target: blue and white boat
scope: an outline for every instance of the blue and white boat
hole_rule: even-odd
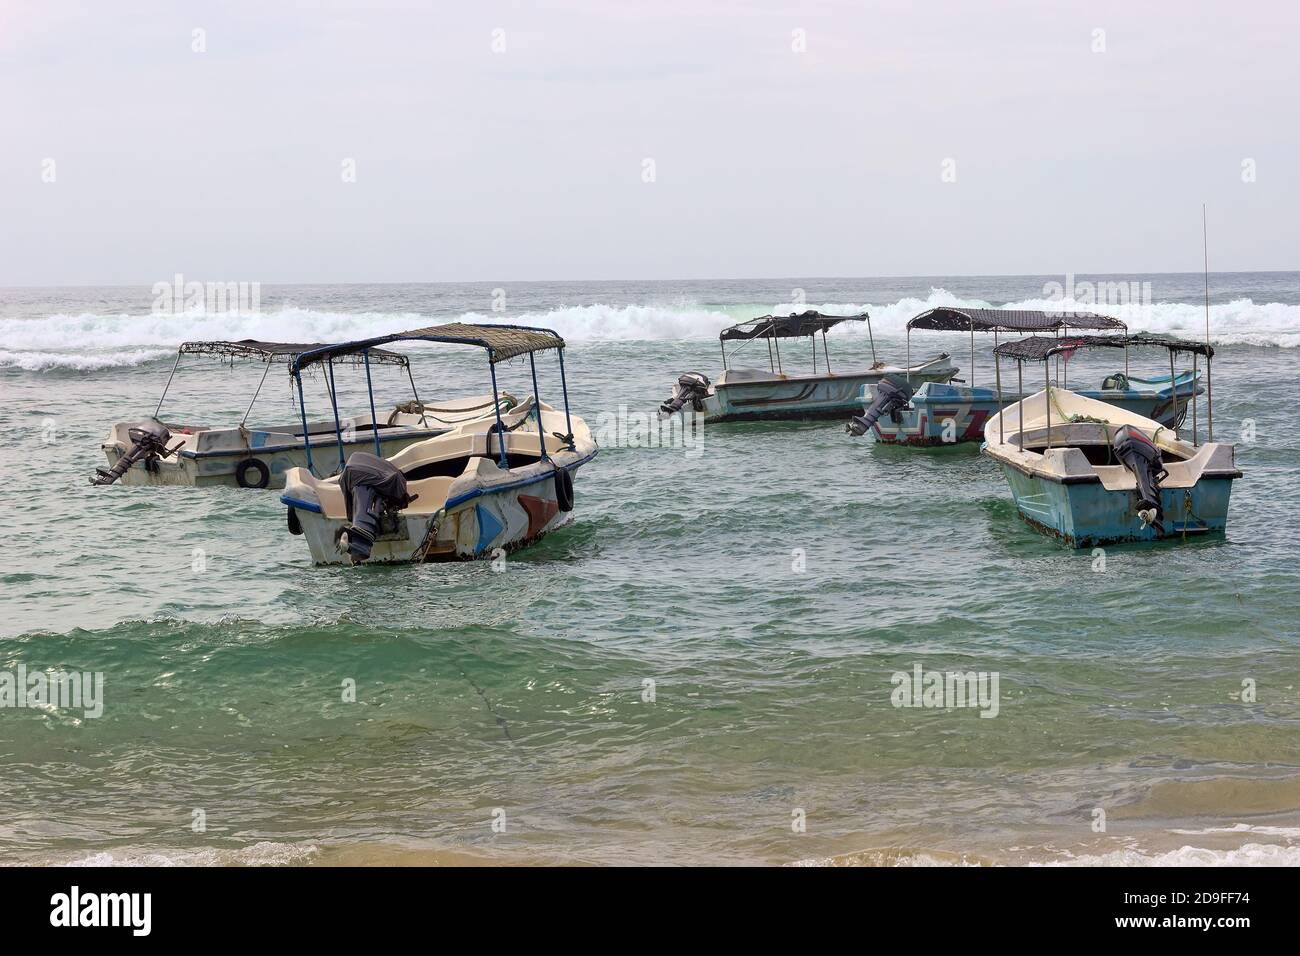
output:
[[[871,432],[878,442],[914,446],[937,446],[982,441],[984,422],[1006,402],[1018,399],[1021,394],[1005,395],[1000,386],[996,389],[975,386],[976,353],[975,332],[993,335],[995,349],[999,333],[1060,333],[1070,330],[1126,330],[1126,324],[1117,318],[1082,312],[1051,312],[1031,310],[938,307],[919,314],[907,322],[907,352],[910,362],[912,330],[967,332],[970,337],[970,365],[965,378],[933,382],[893,373],[865,385],[858,396],[862,414],[853,416],[845,429],[855,437]],[[1117,397],[1130,386],[1116,377],[1110,388]]]
[[[325,347],[296,357],[289,370],[301,388],[301,372],[396,341],[415,341],[475,346],[486,350],[492,386],[491,399],[480,414],[386,458],[378,442],[371,452],[347,452],[340,436],[336,444],[341,471],[327,478],[314,474],[312,444],[306,446],[308,466],[289,470],[281,502],[286,506],[289,532],[304,535],[315,565],[414,562],[497,557],[529,544],[570,520],[574,504],[574,474],[597,455],[597,445],[584,421],[569,411],[563,359],[564,339],[549,330],[518,326],[454,323]],[[534,393],[520,402],[502,403],[497,382],[497,363],[527,356]],[[564,399],[563,411],[538,400],[535,352],[556,350]]]
[[[1191,442],[1179,437],[1176,429],[1115,406],[1051,385],[995,414],[986,425],[982,453],[1001,465],[1020,516],[1031,526],[1078,549],[1115,543],[1198,537],[1226,531],[1231,483],[1242,476],[1231,444],[1200,441],[1194,428]]]
[[[966,386],[949,383],[924,383],[912,393],[904,379],[892,378],[885,385],[864,389],[865,416],[877,441],[889,444],[935,446],[983,441],[985,424],[1002,408],[1026,396],[1021,383],[1012,392],[1001,388],[999,367],[998,387]],[[1130,348],[1154,346],[1168,350],[1171,361],[1170,374],[1141,378],[1119,371],[1106,375],[1097,389],[1075,389],[1076,394],[1102,401],[1176,429],[1181,427],[1197,396],[1205,393],[1198,367],[1178,371],[1173,366],[1173,358],[1192,344],[1183,340],[1138,336],[1094,336],[1050,337],[1040,336],[1002,344],[995,348],[995,359],[1020,354],[1048,363],[1059,355],[1063,378],[1070,358],[1079,351],[1099,348],[1124,349],[1124,369],[1128,369]]]

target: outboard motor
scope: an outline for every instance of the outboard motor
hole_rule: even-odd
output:
[[[659,413],[663,419],[678,413],[689,401],[696,412],[703,412],[703,400],[707,397],[711,382],[706,375],[691,372],[682,374],[673,388],[671,397],[660,406]]]
[[[862,416],[853,416],[846,426],[846,431],[854,437],[861,437],[869,431],[883,415],[896,413],[907,406],[913,396],[913,389],[904,383],[895,382],[883,377],[876,385],[876,398]]]
[[[1126,424],[1117,430],[1113,444],[1115,453],[1125,467],[1133,473],[1137,481],[1139,498],[1137,513],[1144,525],[1150,525],[1163,533],[1160,484],[1167,475],[1159,448],[1144,434],[1132,426]]]
[[[133,464],[143,459],[145,470],[155,470],[157,461],[171,456],[181,446],[168,450],[167,444],[171,437],[170,431],[160,422],[149,420],[128,428],[128,436],[133,444],[110,469],[96,469],[96,474],[89,479],[91,484],[96,486],[109,485],[120,479]]]
[[[339,480],[347,508],[348,525],[341,532],[338,543],[340,551],[346,551],[354,562],[368,560],[374,541],[380,532],[386,515],[406,507],[414,498],[408,495],[405,475],[393,463],[369,453],[354,452],[348,459]]]

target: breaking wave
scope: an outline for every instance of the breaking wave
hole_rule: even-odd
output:
[[[0,319],[0,367],[36,372],[63,370],[91,371],[145,364],[163,359],[182,341],[256,339],[278,341],[327,342],[381,335],[440,321],[414,312],[340,312],[288,307],[270,312],[147,314],[58,314],[39,319]],[[909,318],[935,306],[991,307],[992,302],[961,298],[941,289],[932,289],[926,297],[907,297],[891,303],[759,303],[711,306],[686,303],[615,305],[595,304],[525,312],[508,316],[470,312],[457,317],[465,321],[509,322],[553,328],[571,342],[622,341],[667,341],[714,338],[725,326],[765,313],[786,314],[811,308],[830,314],[869,311],[875,335],[901,335]],[[1215,344],[1300,347],[1300,305],[1255,302],[1244,298],[1210,306],[1211,322]],[[1204,306],[1192,303],[1160,303],[1144,306],[1102,306],[1037,298],[1004,304],[1008,308],[1038,309],[1067,308],[1106,313],[1125,319],[1132,330],[1200,338],[1205,324]],[[866,336],[866,326],[853,323],[837,334]]]

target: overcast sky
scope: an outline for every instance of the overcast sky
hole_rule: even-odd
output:
[[[151,283],[180,271],[190,280],[324,282],[990,274],[1199,270],[1201,201],[1210,205],[1212,269],[1300,269],[1300,5],[1293,2],[754,2],[577,0],[546,3],[234,0],[224,2],[0,0],[0,285]],[[345,182],[345,160],[355,161],[355,182]]]

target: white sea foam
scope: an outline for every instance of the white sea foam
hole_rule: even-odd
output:
[[[244,847],[227,849],[208,848],[188,850],[176,849],[133,849],[125,848],[98,852],[66,862],[65,866],[109,867],[132,866],[270,866],[301,865],[309,861],[319,850],[315,846],[268,842],[261,842]]]
[[[1236,847],[1217,849],[1187,845],[1166,851],[1146,849],[1134,845],[1098,854],[1077,854],[1066,852],[1056,858],[1032,860],[1023,863],[1016,857],[1016,865],[1048,867],[1171,867],[1300,866],[1300,845],[1272,843],[1246,843]],[[967,867],[1004,865],[995,857],[916,849],[889,848],[851,853],[831,857],[800,860],[792,865],[801,866]],[[1203,831],[1170,831],[1176,833],[1254,833],[1271,836],[1291,836],[1290,828],[1256,827],[1240,825],[1235,827],[1213,828]]]
[[[1149,852],[1128,848],[1095,855],[1072,856],[1066,859],[1030,865],[1052,866],[1205,867],[1278,866],[1294,867],[1300,864],[1300,847],[1271,844],[1247,843],[1232,849],[1212,849],[1187,845],[1167,852]]]
[[[289,307],[270,312],[249,313],[107,314],[52,315],[41,319],[0,319],[0,366],[35,371],[58,369],[95,370],[144,364],[161,359],[182,341],[254,339],[309,342],[336,341],[374,336],[439,322],[415,313],[344,313]],[[713,338],[725,326],[764,312],[783,314],[813,308],[828,314],[853,314],[868,310],[876,335],[900,335],[910,317],[935,306],[989,307],[988,301],[959,298],[943,289],[932,289],[925,298],[911,297],[888,303],[780,303],[711,307],[684,302],[666,304],[569,306],[508,316],[471,312],[459,317],[466,321],[507,322],[555,329],[570,342],[615,341],[669,341]],[[1257,304],[1247,298],[1211,306],[1211,324],[1215,343],[1300,347],[1300,305]],[[1125,317],[1132,330],[1196,337],[1204,334],[1204,307],[1198,304],[1156,303],[1136,310],[1038,298],[1005,304],[1007,308],[1042,309],[1074,308]],[[851,323],[836,334],[865,337],[866,324]]]

